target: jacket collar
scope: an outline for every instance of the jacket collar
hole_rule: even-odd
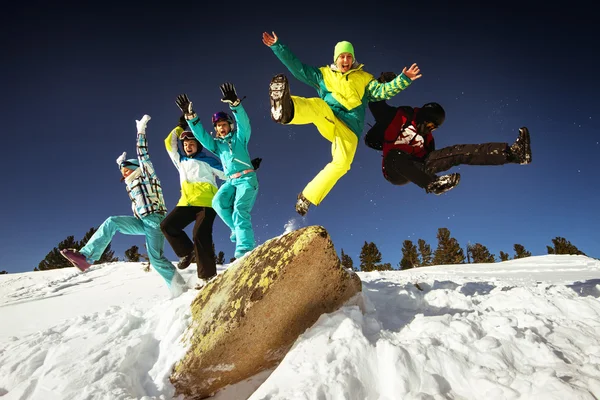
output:
[[[355,71],[362,70],[362,69],[364,66],[364,64],[360,64],[355,61],[354,61],[351,68],[345,73],[343,73],[343,75],[348,74]],[[330,69],[335,72],[340,72],[336,64],[334,63],[333,62],[330,66]]]

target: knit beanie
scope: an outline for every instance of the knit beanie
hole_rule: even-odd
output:
[[[139,168],[139,160],[137,159],[127,159],[121,163],[120,168],[127,168],[133,171]]]
[[[334,51],[334,64],[341,53],[349,53],[353,56],[353,61],[355,61],[354,48],[352,44],[350,42],[346,41],[341,41],[336,44]]]

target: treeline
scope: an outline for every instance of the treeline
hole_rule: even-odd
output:
[[[497,259],[495,255],[490,253],[487,247],[481,243],[467,244],[466,249],[462,248],[457,239],[453,238],[447,228],[439,228],[437,235],[438,244],[434,251],[424,239],[418,239],[416,244],[409,240],[405,240],[402,245],[402,257],[398,264],[394,266],[390,263],[382,263],[382,255],[374,242],[365,242],[360,253],[360,264],[355,267],[351,257],[341,250],[341,261],[344,266],[356,270],[367,271],[405,269],[435,265],[470,263],[491,263],[510,260],[511,256],[507,253],[500,251]],[[61,249],[70,248],[80,250],[88,241],[98,228],[91,227],[80,241],[76,241],[73,236],[69,236],[52,249],[33,271],[40,271],[70,267],[73,267],[60,253]],[[564,237],[555,237],[552,241],[552,246],[547,246],[547,254],[571,254],[586,255]],[[131,262],[149,261],[147,254],[141,253],[138,246],[134,245],[126,250],[122,261]],[[121,261],[114,253],[109,244],[99,260],[95,264]],[[531,252],[527,251],[523,245],[514,243],[512,260],[531,256]],[[227,262],[223,251],[214,251],[216,264],[222,265]],[[233,262],[236,258],[230,258],[228,262]],[[0,274],[6,274],[6,271],[1,271]]]
[[[74,236],[69,236],[50,251],[33,271],[41,271],[71,267],[73,265],[60,254],[60,250],[68,248],[79,250],[85,246],[93,234],[96,232],[97,228],[93,227],[86,233],[81,240],[76,241]],[[134,245],[125,251],[123,261],[117,257],[109,244],[99,260],[93,264],[97,264],[120,261],[131,262],[138,262],[145,261],[147,264],[149,259],[146,253],[140,252],[140,248],[136,245]],[[225,255],[223,251],[217,253],[213,244],[213,250],[215,254],[215,262],[221,265],[226,264]],[[6,271],[1,271],[0,274],[6,274]],[[230,262],[236,259],[231,257]]]
[[[382,263],[382,255],[375,243],[365,241],[359,256],[360,264],[356,267],[352,258],[341,249],[341,261],[343,266],[358,271],[381,271],[397,269],[403,270],[412,268],[438,265],[472,263],[493,263],[499,261],[506,261],[510,259],[510,255],[500,250],[498,259],[489,250],[486,246],[480,243],[467,244],[466,249],[462,248],[457,239],[452,237],[450,231],[446,228],[439,228],[437,235],[437,246],[434,251],[424,239],[418,239],[416,244],[409,240],[404,240],[402,247],[402,258],[395,267],[390,263]],[[548,254],[563,254],[586,255],[564,237],[555,237],[552,241],[552,246],[546,246]],[[518,259],[528,257],[532,255],[522,244],[514,244],[513,248],[514,252],[512,259]]]

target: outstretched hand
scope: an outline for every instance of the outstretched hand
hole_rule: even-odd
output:
[[[136,120],[136,125],[138,134],[139,133],[145,133],[146,128],[148,121],[152,118],[148,115],[144,115],[141,120]]]
[[[273,33],[272,31],[272,35],[266,32],[263,32],[262,40],[264,44],[270,47],[271,46],[275,44],[278,40],[278,38],[274,31]]]
[[[185,116],[183,113],[179,118],[178,124],[176,125],[178,126],[185,130],[188,126],[187,119],[186,121]]]
[[[416,63],[413,63],[409,69],[408,70],[405,66],[401,72],[413,81],[423,76],[420,74],[420,70]]]
[[[122,155],[117,158],[116,162],[118,165],[120,167],[122,163],[126,160],[127,156],[127,153],[125,152],[123,152]]]
[[[232,83],[225,83],[220,86],[221,93],[222,91],[223,96],[221,99],[222,102],[228,103],[232,106],[236,106],[240,104],[240,99],[239,99],[234,86]]]
[[[188,98],[187,94],[182,94],[177,97],[176,102],[177,105],[184,114],[187,120],[191,118],[188,118],[194,114],[195,114],[192,108],[192,103],[190,99]]]

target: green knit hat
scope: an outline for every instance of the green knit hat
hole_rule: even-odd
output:
[[[352,44],[350,42],[346,41],[341,41],[336,44],[334,51],[334,62],[336,62],[340,54],[345,53],[349,53],[353,56],[353,61],[355,61],[354,48]]]

